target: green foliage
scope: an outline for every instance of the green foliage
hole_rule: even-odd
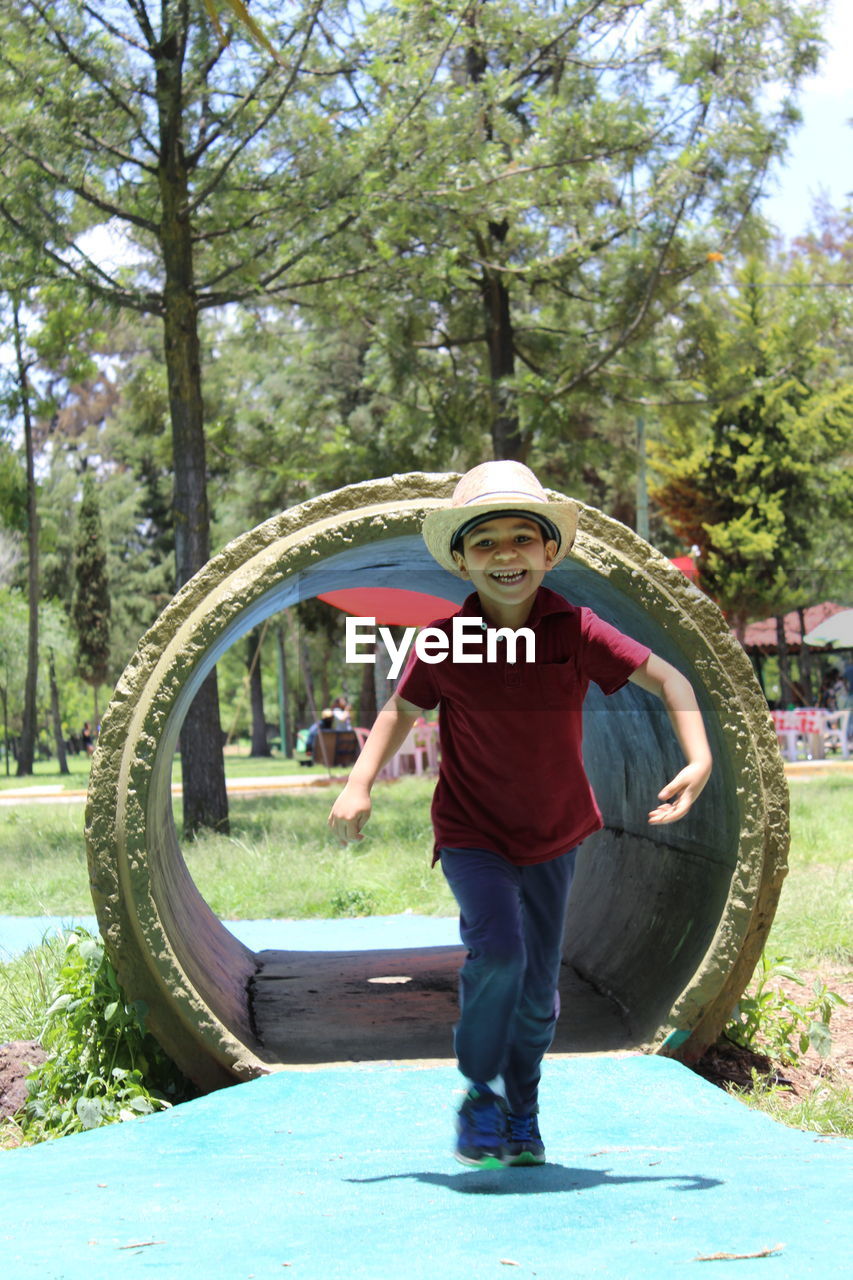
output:
[[[673,353],[676,366],[695,393],[692,403],[666,413],[663,436],[652,452],[660,482],[651,494],[685,544],[699,546],[702,585],[736,621],[785,612],[832,592],[851,565],[848,550],[831,534],[849,517],[853,496],[849,457],[853,442],[853,384],[846,376],[830,339],[844,311],[832,290],[814,290],[804,261],[760,263],[755,257],[733,273],[730,291],[708,291],[680,328]],[[827,555],[826,571],[821,572],[821,555]]]
[[[729,1039],[746,1048],[767,1053],[772,1058],[787,1064],[795,1064],[811,1048],[821,1057],[826,1058],[831,1050],[830,1022],[833,1010],[846,1002],[840,995],[829,990],[820,978],[814,980],[811,996],[803,1004],[797,1001],[777,983],[783,979],[801,986],[805,985],[785,958],[770,960],[765,952],[762,956],[753,984],[738,1002],[725,1032]]]
[[[353,154],[361,157],[364,196],[357,224],[339,251],[370,262],[343,299],[344,313],[361,315],[372,346],[366,365],[398,425],[421,421],[426,451],[464,422],[468,448],[524,451],[547,440],[554,454],[578,441],[577,421],[563,400],[631,394],[621,356],[678,303],[684,281],[706,271],[708,251],[737,244],[767,163],[779,156],[795,119],[790,92],[818,57],[817,10],[814,6],[750,0],[726,11],[657,2],[542,5],[499,0],[427,7],[415,2],[368,10],[365,39],[369,51],[357,81],[365,119],[353,137]],[[778,110],[768,109],[767,85],[774,80],[784,84]]]
[[[145,1009],[141,1002],[127,1003],[100,939],[81,929],[67,935],[64,958],[40,1039],[49,1052],[47,1061],[31,1074],[21,1125],[26,1137],[59,1136],[133,1118],[167,1108],[187,1095],[187,1084],[144,1026]]]

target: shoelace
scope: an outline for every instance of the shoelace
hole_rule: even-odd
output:
[[[534,1124],[534,1115],[516,1115],[511,1113],[507,1116],[508,1126],[508,1136],[511,1141],[527,1141],[532,1137]]]

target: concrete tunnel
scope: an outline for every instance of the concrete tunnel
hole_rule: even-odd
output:
[[[248,950],[214,915],[196,888],[183,858],[172,809],[171,768],[182,720],[200,684],[227,648],[264,619],[298,601],[348,586],[398,586],[461,601],[470,588],[434,564],[419,535],[425,512],[450,497],[457,475],[412,473],[349,486],[289,509],[231,542],[178,593],[139,644],[104,717],[88,793],[86,835],[92,895],[105,943],[129,998],[146,1002],[148,1027],[188,1077],[207,1090],[302,1062],[450,1057],[461,947],[357,953]],[[688,674],[697,692],[715,759],[714,775],[688,818],[670,827],[649,827],[644,818],[659,789],[681,766],[680,752],[660,702],[631,684],[607,699],[592,685],[585,707],[585,757],[606,826],[583,844],[568,910],[561,984],[562,1011],[554,1051],[575,1052],[637,1048],[693,1061],[715,1040],[752,973],[772,922],[786,867],[788,790],[767,707],[747,659],[716,606],[661,554],[620,523],[583,504],[573,553],[548,575],[547,584],[635,637]],[[406,984],[376,982],[387,974],[408,977]]]

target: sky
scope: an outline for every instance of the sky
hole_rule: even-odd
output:
[[[824,190],[837,207],[853,192],[853,126],[845,122],[853,119],[853,73],[850,56],[853,45],[853,0],[833,0],[825,31],[830,47],[818,75],[806,82],[798,103],[804,119],[792,142],[788,162],[775,178],[775,192],[764,201],[763,210],[788,240],[801,233],[809,224],[813,200]]]

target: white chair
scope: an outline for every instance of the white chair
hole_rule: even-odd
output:
[[[411,757],[413,764],[413,772],[419,776],[423,774],[425,764],[428,760],[428,751],[424,736],[419,728],[413,728],[409,733],[395,755],[394,760],[397,766],[397,776],[406,771],[403,767],[403,762]]]
[[[848,725],[851,714],[851,708],[847,708],[837,711],[823,711],[823,746],[825,755],[832,747],[840,750],[842,758],[847,759],[850,755],[850,745],[848,737]]]

